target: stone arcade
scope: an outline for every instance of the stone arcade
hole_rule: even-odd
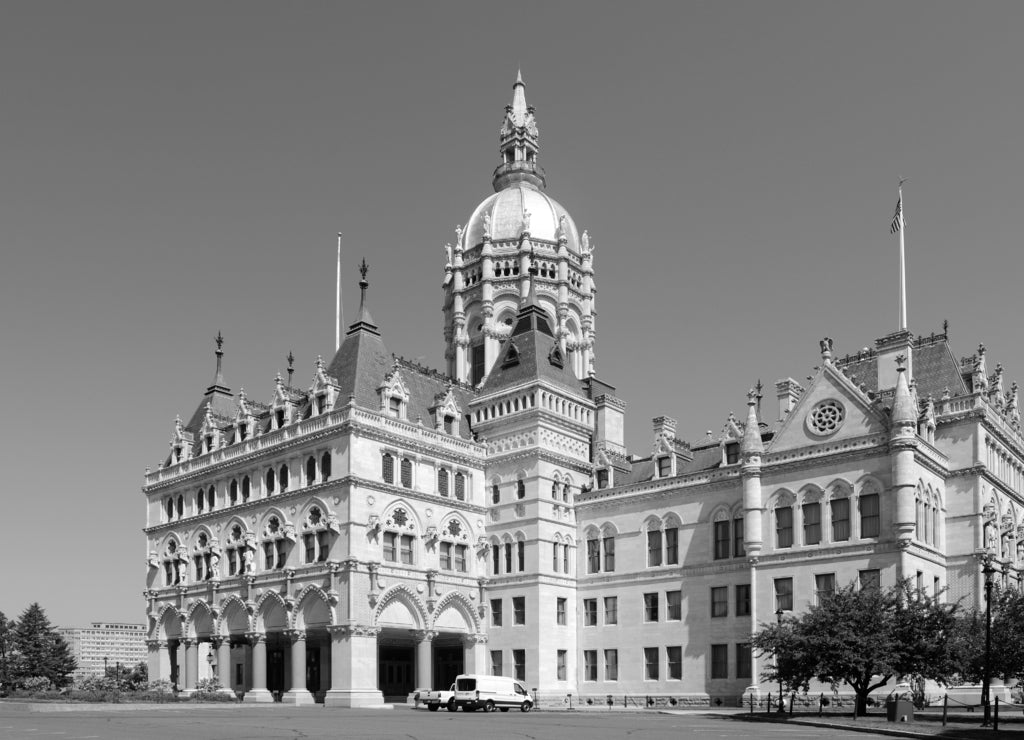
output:
[[[308,387],[277,376],[264,403],[227,387],[219,335],[214,379],[187,420],[176,419],[166,462],[145,476],[150,676],[170,679],[185,692],[210,676],[248,701],[373,706],[422,686],[446,686],[458,672],[485,672],[520,677],[546,701],[652,696],[677,703],[735,702],[757,679],[761,666],[749,647],[750,633],[780,610],[803,609],[824,592],[857,580],[866,588],[906,578],[922,589],[982,603],[982,560],[994,563],[1001,586],[1019,585],[1024,548],[1024,452],[1017,385],[1005,386],[1001,365],[989,371],[986,348],[958,361],[950,348],[948,332],[916,337],[903,330],[881,337],[874,348],[838,358],[830,338],[802,363],[818,365],[805,384],[789,378],[776,382],[777,413],[761,413],[762,390],[749,393],[745,418],[728,417],[719,434],[684,442],[670,417],[657,417],[644,455],[629,453],[623,436],[625,404],[595,373],[596,320],[593,240],[546,191],[536,121],[519,77],[501,129],[493,189],[446,248],[443,278],[446,371],[441,373],[392,356],[369,310],[367,267],[362,265],[360,312],[331,361],[316,360]]]

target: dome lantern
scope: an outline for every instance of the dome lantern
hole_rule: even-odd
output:
[[[525,85],[520,70],[513,88],[513,101],[505,108],[505,117],[500,131],[499,150],[502,161],[494,171],[492,183],[495,191],[498,192],[517,182],[527,182],[540,189],[546,188],[546,178],[543,170],[537,163],[537,156],[539,152],[539,135],[536,123],[534,107],[526,105],[525,92]]]

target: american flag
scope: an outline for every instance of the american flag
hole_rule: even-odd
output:
[[[891,234],[895,234],[899,232],[901,228],[906,228],[906,222],[902,212],[902,199],[900,198],[897,203],[893,219],[891,224],[890,231]]]

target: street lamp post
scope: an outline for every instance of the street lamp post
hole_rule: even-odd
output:
[[[983,567],[986,608],[986,627],[984,667],[981,699],[984,713],[982,726],[989,726],[991,717],[990,698],[991,668],[991,598],[993,586],[992,578],[995,571],[990,559],[986,557]]]
[[[779,648],[776,652],[776,666],[779,683],[779,701],[778,712],[782,713],[785,711],[783,697],[783,681],[781,672],[780,659],[782,632],[782,620],[784,612],[781,606],[776,612],[778,628],[778,635],[780,643]]]
[[[108,675],[108,657],[104,655],[103,661],[104,659],[104,677],[105,679]]]

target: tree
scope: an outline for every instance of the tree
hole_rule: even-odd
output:
[[[20,685],[25,679],[37,676],[47,678],[56,688],[68,685],[71,675],[78,666],[67,643],[52,627],[42,608],[36,603],[32,603],[21,615],[12,631],[12,650],[17,653],[17,663],[12,682]]]
[[[0,690],[5,688],[10,684],[8,673],[8,658],[10,651],[9,647],[11,624],[3,613],[4,612],[0,612]]]
[[[1007,681],[1024,679],[1024,594],[1014,588],[993,594],[992,615],[992,666],[991,675]],[[953,648],[958,662],[960,678],[966,682],[981,683],[985,668],[985,640],[986,618],[985,609],[973,608],[964,612],[958,617]]]
[[[831,685],[848,684],[856,694],[858,715],[866,712],[868,695],[895,676],[915,676],[946,683],[957,671],[956,653],[952,649],[951,635],[956,625],[957,606],[942,604],[923,593],[912,592],[905,583],[885,590],[849,586],[824,597],[804,614],[791,617],[780,626],[767,624],[754,636],[754,646],[763,654],[770,653],[776,656],[777,666],[762,673],[764,680],[777,680],[781,671],[783,681],[793,689],[807,689],[811,676]]]

